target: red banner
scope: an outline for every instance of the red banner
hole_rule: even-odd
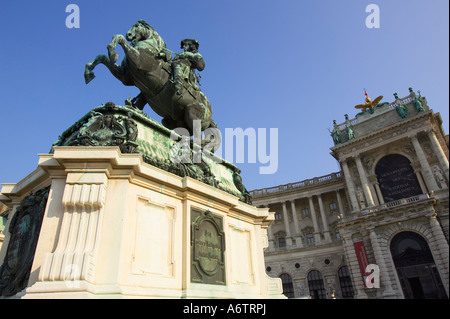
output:
[[[363,278],[363,282],[366,287],[366,282],[365,280],[367,276],[366,272],[366,268],[369,264],[364,245],[363,241],[356,241],[358,242],[354,242],[354,247],[355,251],[358,261],[360,269],[361,274]]]

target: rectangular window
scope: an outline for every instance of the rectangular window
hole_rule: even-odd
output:
[[[314,244],[315,241],[314,236],[312,233],[308,233],[307,235],[306,233],[306,243],[310,245]]]
[[[279,248],[285,248],[286,246],[286,239],[284,237],[280,237],[278,240]]]
[[[337,240],[341,240],[341,239],[340,235],[339,230],[336,229],[335,231],[335,235],[337,239]]]
[[[329,206],[331,211],[336,211],[337,210],[337,206],[336,203],[330,203]]]
[[[307,208],[303,208],[302,210],[302,214],[305,218],[306,217],[309,215],[309,212]]]

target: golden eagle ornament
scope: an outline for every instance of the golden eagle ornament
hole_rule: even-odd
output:
[[[370,108],[368,109],[372,109],[376,107],[381,100],[382,100],[383,96],[378,96],[377,98],[372,101],[369,97],[365,89],[364,88],[365,94],[365,104],[360,104],[355,106],[355,108],[364,110]]]

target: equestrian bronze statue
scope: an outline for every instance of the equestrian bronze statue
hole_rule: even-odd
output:
[[[147,103],[159,116],[163,117],[162,124],[169,129],[181,127],[186,129],[193,135],[194,120],[200,121],[202,131],[211,127],[217,127],[212,118],[212,109],[209,101],[198,86],[198,77],[194,70],[202,71],[205,66],[204,60],[198,52],[199,43],[194,39],[184,39],[181,43],[181,47],[185,51],[178,54],[172,59],[172,53],[168,50],[164,40],[160,36],[147,22],[140,20],[126,33],[126,38],[122,35],[115,35],[107,46],[108,56],[103,54],[97,55],[95,59],[86,65],[84,76],[87,84],[95,77],[93,70],[99,63],[104,64],[117,79],[127,86],[135,86],[140,90],[140,94],[127,102],[141,111]],[[117,45],[121,45],[125,55],[120,65],[116,64],[119,56],[115,50]]]

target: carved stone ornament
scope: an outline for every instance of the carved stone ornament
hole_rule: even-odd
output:
[[[222,218],[214,215],[208,211],[203,212],[196,209],[192,209],[191,214],[191,281],[198,283],[221,285],[225,285],[225,235],[223,231],[223,225]]]
[[[41,226],[50,187],[46,187],[24,198],[12,218],[8,230],[11,234],[4,261],[0,268],[0,295],[6,297],[12,296],[26,288],[27,286]]]

